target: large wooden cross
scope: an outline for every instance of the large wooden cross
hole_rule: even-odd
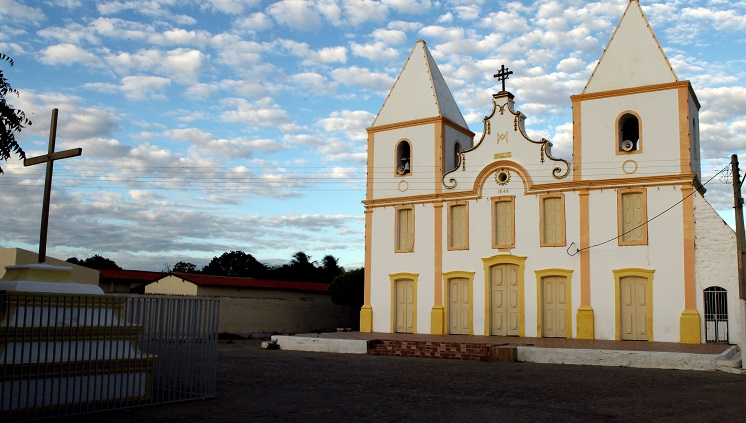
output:
[[[54,153],[55,145],[57,125],[58,109],[54,108],[52,112],[48,150],[48,154],[27,159],[24,162],[24,166],[30,166],[42,163],[46,163],[46,173],[41,224],[38,259],[38,263],[44,263],[46,256],[46,248],[49,214],[51,191],[53,168],[54,161],[71,157],[80,156],[82,153],[82,148],[71,149]]]

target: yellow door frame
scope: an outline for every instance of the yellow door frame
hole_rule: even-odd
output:
[[[389,275],[391,284],[391,302],[390,325],[390,333],[396,333],[396,282],[400,280],[413,280],[413,333],[417,333],[417,290],[417,285],[419,274],[402,272]]]
[[[446,322],[446,333],[449,333],[448,330],[450,324],[449,319],[449,293],[450,291],[448,286],[451,279],[462,278],[468,280],[469,302],[469,335],[473,335],[473,281],[475,272],[457,271],[452,271],[450,272],[446,272],[442,274],[444,290],[444,310]]]
[[[627,277],[638,277],[646,279],[647,324],[648,338],[649,343],[654,341],[653,332],[653,280],[654,270],[638,268],[626,268],[613,270],[615,282],[615,340],[621,340],[621,279]]]
[[[518,266],[519,302],[519,337],[525,337],[524,282],[525,262],[527,257],[523,256],[518,256],[510,254],[499,254],[486,258],[482,258],[484,269],[485,301],[485,327],[484,336],[491,336],[491,268],[496,265],[505,264],[513,264]]]
[[[543,294],[544,292],[542,284],[542,278],[556,276],[566,278],[566,305],[567,333],[566,338],[572,339],[572,301],[571,292],[572,278],[573,270],[554,268],[549,269],[535,270],[537,286],[537,337],[543,337]]]

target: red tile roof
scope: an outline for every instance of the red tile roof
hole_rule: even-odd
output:
[[[329,286],[328,284],[309,282],[272,280],[251,278],[218,276],[182,273],[169,273],[199,286],[218,286],[238,288],[244,287],[251,288],[277,289],[305,291],[328,292]]]
[[[100,272],[99,276],[100,280],[126,280],[134,282],[152,282],[168,274],[163,272],[142,271],[136,270],[112,269],[100,269],[99,272]]]

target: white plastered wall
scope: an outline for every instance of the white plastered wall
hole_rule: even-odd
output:
[[[374,140],[373,198],[398,198],[424,194],[433,193],[435,145],[434,138],[436,129],[432,123],[418,126],[408,127],[375,133]],[[395,164],[398,164],[396,149],[398,142],[403,139],[409,140],[411,145],[411,173],[407,175],[396,175]]]
[[[596,339],[616,339],[616,299],[614,271],[629,268],[640,268],[654,271],[653,280],[653,337],[655,341],[680,342],[679,320],[684,309],[683,240],[683,216],[681,207],[677,206],[647,225],[648,245],[619,246],[617,239],[591,249],[591,304],[594,310],[595,332]],[[595,245],[614,238],[618,235],[617,189],[591,191],[590,200],[590,244]],[[677,186],[647,187],[647,217],[650,219],[681,200],[681,191]]]
[[[689,118],[690,132],[689,136],[690,138],[690,156],[692,171],[701,181],[700,142],[699,125],[700,121],[699,116],[699,111],[697,107],[696,102],[691,92],[689,92]]]
[[[680,148],[678,104],[678,93],[676,89],[641,93],[629,95],[586,100],[581,102],[582,172],[583,179],[605,179],[619,177],[641,177],[659,174],[675,174],[680,172]],[[641,152],[619,153],[617,141],[617,117],[627,111],[632,111],[639,115],[641,126]],[[622,166],[627,159],[637,161],[637,171],[631,174],[625,173]],[[635,166],[628,165],[624,168],[629,172]]]
[[[729,342],[743,346],[741,327],[738,279],[736,236],[734,232],[723,220],[705,199],[698,194],[694,194],[695,220],[695,266],[697,294],[696,299],[701,321],[701,339],[705,342],[704,303],[703,292],[705,288],[718,286],[727,290]]]
[[[373,312],[373,332],[390,332],[392,324],[391,274],[404,272],[418,274],[417,291],[417,333],[430,333],[430,313],[433,305],[434,291],[434,266],[433,262],[434,252],[434,225],[432,205],[414,205],[415,235],[414,248],[412,252],[402,253],[395,253],[395,207],[380,207],[374,209],[372,215],[373,227],[371,243],[372,247],[371,280],[371,304]]]
[[[537,308],[537,287],[535,271],[552,268],[559,268],[573,271],[571,283],[571,320],[568,324],[575,337],[575,311],[580,302],[579,279],[579,256],[570,256],[567,252],[567,248],[573,240],[577,245],[579,239],[578,196],[575,192],[565,193],[566,229],[566,246],[556,247],[540,247],[540,197],[534,194],[526,195],[520,177],[514,174],[509,183],[503,187],[498,186],[493,176],[488,177],[482,198],[469,201],[469,250],[448,250],[444,242],[443,255],[443,272],[458,271],[474,272],[473,289],[473,332],[476,336],[485,334],[485,285],[489,280],[489,275],[485,275],[483,259],[502,254],[510,254],[527,257],[524,278],[524,308],[525,336],[537,336],[537,321],[540,317]],[[508,252],[503,252],[492,248],[492,198],[499,196],[515,196],[515,225],[516,247]],[[448,222],[444,219],[443,234],[447,234]]]

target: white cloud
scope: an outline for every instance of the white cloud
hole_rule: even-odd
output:
[[[154,49],[142,50],[135,53],[124,52],[108,55],[105,59],[119,74],[126,74],[137,71],[151,71],[184,83],[190,83],[195,82],[203,67],[204,55],[198,50],[181,48],[168,51],[162,51]]]
[[[305,0],[282,0],[269,6],[266,11],[271,16],[279,23],[293,29],[302,31],[319,29],[322,25],[321,16],[312,8],[312,2]]]
[[[166,78],[151,76],[128,76],[123,78],[122,77],[120,90],[127,99],[133,101],[156,100],[162,100],[166,98],[164,93],[171,85],[171,81]]]
[[[99,59],[96,55],[89,52],[84,49],[74,45],[73,44],[59,44],[47,47],[42,50],[40,61],[45,64],[54,65],[64,65],[71,66],[75,64],[83,64],[89,66],[100,66],[101,64]]]
[[[261,0],[208,0],[202,5],[224,13],[236,15],[240,14],[261,4]]]
[[[354,55],[372,60],[391,60],[399,57],[399,53],[396,49],[387,46],[381,42],[377,42],[372,44],[360,44],[354,43],[351,45],[351,49]]]
[[[481,13],[481,10],[479,6],[475,4],[471,4],[473,5],[456,6],[455,10],[460,20],[474,20],[478,19]]]
[[[304,91],[315,94],[333,94],[336,90],[336,84],[331,83],[322,75],[318,73],[308,72],[292,75],[291,79],[294,85]]]
[[[33,24],[38,24],[46,18],[42,10],[19,3],[14,0],[0,0],[0,16],[5,20],[18,20],[27,21]]]
[[[246,16],[238,17],[233,23],[233,27],[239,30],[254,33],[267,30],[273,27],[274,25],[271,18],[262,12],[257,12]]]
[[[221,102],[223,107],[228,107],[234,109],[223,112],[220,116],[221,120],[228,122],[235,122],[255,126],[274,126],[289,129],[294,126],[290,123],[292,120],[288,112],[280,107],[273,99],[268,97],[252,103],[244,99],[236,98],[229,98],[225,99]]]
[[[341,46],[333,47],[325,47],[318,50],[311,49],[307,43],[303,43],[292,40],[285,39],[277,41],[280,45],[296,56],[304,59],[304,63],[310,64],[313,63],[345,63],[347,60],[347,49]]]
[[[587,64],[581,60],[577,58],[567,58],[561,60],[557,65],[557,70],[563,72],[575,72],[587,68]]]
[[[367,111],[359,111],[344,110],[332,112],[329,117],[319,120],[316,124],[323,128],[325,132],[342,132],[350,139],[365,141],[367,138],[366,128],[371,125],[375,118],[374,114]]]
[[[388,44],[395,45],[400,45],[406,43],[406,33],[401,30],[397,30],[378,28],[373,31],[371,35],[375,40],[383,42]]]
[[[331,73],[332,78],[336,81],[345,85],[367,88],[386,90],[390,89],[394,82],[394,78],[386,74],[371,71],[369,69],[353,66],[346,68],[340,68],[334,69]]]

